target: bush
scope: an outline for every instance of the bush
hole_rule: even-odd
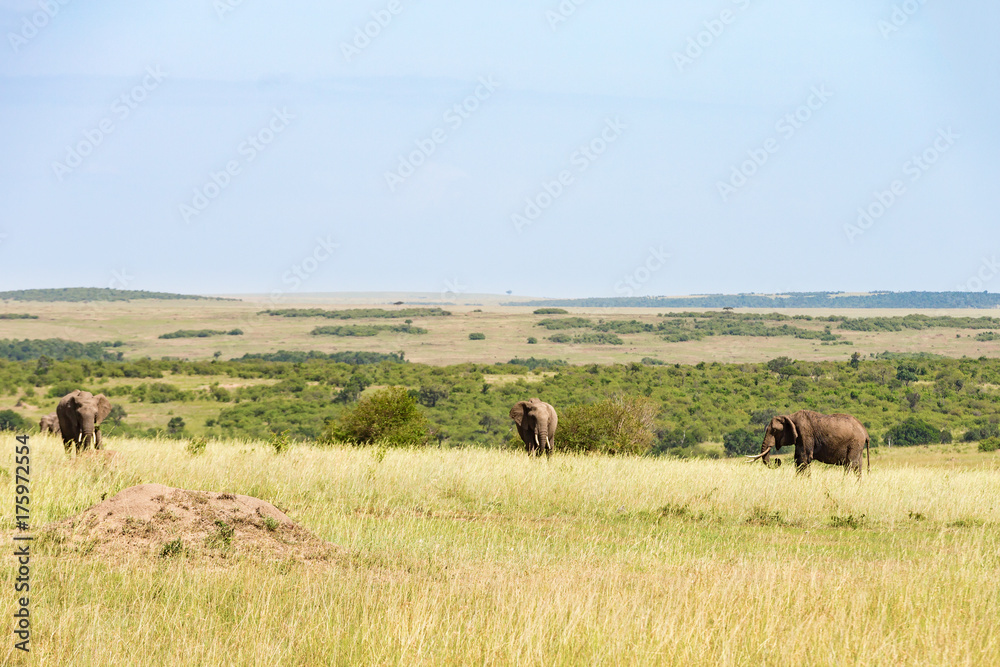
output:
[[[952,432],[946,429],[942,429],[939,433],[939,442],[942,444],[949,444],[953,442],[953,437]]]
[[[533,337],[528,337],[527,339],[527,343],[530,344],[537,344],[537,338]]]
[[[486,338],[485,334],[480,332],[476,332],[468,334],[469,340],[485,340]]]
[[[0,431],[24,431],[30,426],[29,422],[16,412],[8,409],[0,412]]]
[[[167,428],[167,435],[170,437],[182,437],[186,425],[184,419],[178,416],[174,416],[168,421]]]
[[[567,310],[560,308],[538,308],[532,312],[537,315],[565,314],[569,314]]]
[[[291,442],[288,436],[288,431],[286,430],[274,435],[268,443],[274,450],[276,454],[281,454],[286,451],[291,447]]]
[[[887,442],[891,439],[893,446],[923,445],[940,442],[941,432],[929,424],[915,417],[911,417],[889,429],[885,437]]]
[[[195,456],[199,455],[205,452],[207,445],[207,440],[203,437],[195,437],[190,440],[186,446],[186,450],[190,455]]]
[[[653,421],[659,408],[654,401],[644,396],[618,395],[609,399],[585,405],[572,407],[566,410],[560,420],[556,441],[560,449],[581,452],[585,451],[610,453],[647,454],[655,438]]]
[[[335,439],[338,435],[348,442],[359,444],[368,444],[376,442],[404,446],[426,444],[428,437],[428,422],[418,408],[416,402],[404,387],[387,387],[361,399],[355,408],[344,413],[339,422],[339,433],[334,433],[331,428],[324,439]]]
[[[992,437],[982,440],[977,447],[980,452],[994,452],[1000,449],[1000,438],[996,437]]]
[[[747,429],[740,429],[724,434],[723,443],[726,454],[730,457],[748,455],[753,455],[759,453],[763,439],[759,431],[755,431]]]
[[[966,442],[972,442],[981,441],[988,438],[1000,436],[1000,427],[994,423],[985,423],[969,429],[964,433],[962,439]]]

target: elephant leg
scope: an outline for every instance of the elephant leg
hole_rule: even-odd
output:
[[[102,441],[103,443],[101,431],[95,429],[94,444],[94,450],[102,450]]]

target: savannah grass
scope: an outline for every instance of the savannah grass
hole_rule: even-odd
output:
[[[836,469],[815,465],[809,478],[737,462],[563,455],[529,461],[521,452],[472,449],[438,450],[294,446],[279,455],[266,443],[209,441],[203,453],[192,457],[182,440],[117,439],[115,459],[89,456],[68,460],[54,438],[32,437],[32,529],[74,514],[134,484],[156,482],[183,488],[248,494],[270,501],[316,535],[343,547],[329,562],[195,561],[182,554],[104,561],[41,542],[32,561],[33,664],[74,665],[356,664],[1000,665],[1000,533],[1000,470],[983,466],[952,470],[927,465],[878,465],[860,483]],[[13,437],[1,436],[0,498],[12,499]],[[0,586],[0,612],[9,618],[14,606],[11,557]],[[0,651],[4,663],[19,661],[10,639]],[[6,512],[1,526],[8,545],[14,524]]]

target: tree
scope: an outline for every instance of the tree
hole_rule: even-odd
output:
[[[802,377],[797,378],[791,383],[790,390],[797,397],[806,392],[809,388],[809,382]]]
[[[562,449],[573,451],[596,451],[604,453],[619,453],[642,454],[649,452],[654,439],[654,419],[659,408],[655,401],[643,396],[617,395],[608,399],[594,403],[568,408],[560,417],[556,441]]]
[[[340,435],[349,442],[360,444],[368,444],[376,442],[402,446],[426,444],[429,436],[428,422],[419,409],[416,402],[404,387],[386,387],[360,399],[354,409],[345,411],[340,420]]]
[[[334,402],[341,403],[350,403],[358,400],[362,392],[371,384],[367,377],[360,373],[353,373],[348,380],[334,398]]]
[[[852,353],[851,358],[849,364],[852,368],[857,369],[859,368],[861,359],[861,354],[856,351]]]
[[[186,425],[182,417],[176,416],[168,420],[167,429],[167,434],[172,437],[179,437],[183,432]]]
[[[426,407],[433,407],[441,400],[446,399],[450,393],[449,387],[442,385],[427,385],[421,387],[417,395],[417,399],[420,404]]]
[[[930,444],[939,442],[941,435],[940,431],[929,424],[915,417],[911,417],[890,428],[886,435],[886,440],[891,440],[893,444],[901,446]]]
[[[122,405],[114,404],[107,418],[107,421],[112,422],[116,427],[120,425],[123,420],[128,416]]]
[[[761,447],[762,439],[760,432],[747,429],[740,429],[724,434],[723,443],[726,454],[730,457],[755,454],[759,452]]]
[[[29,422],[16,412],[8,409],[0,412],[0,431],[24,431],[29,426]]]
[[[918,392],[911,392],[907,393],[905,397],[911,411],[915,411],[916,407],[920,400],[921,396]]]
[[[902,363],[897,369],[896,378],[908,386],[912,382],[918,380],[918,370],[916,366],[910,363]]]

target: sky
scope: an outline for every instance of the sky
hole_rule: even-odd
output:
[[[208,294],[265,293],[288,299],[298,293],[380,291],[572,297],[804,291],[939,290],[1000,291],[997,201],[1000,181],[1000,4],[989,0],[710,0],[510,0],[480,3],[413,0],[266,3],[261,0],[181,0],[165,3],[0,0],[0,290],[87,286]]]

